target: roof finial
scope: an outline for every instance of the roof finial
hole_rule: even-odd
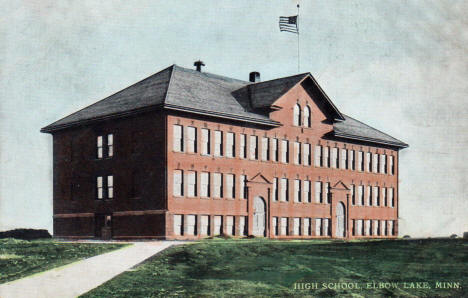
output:
[[[196,70],[199,72],[201,72],[201,67],[206,65],[200,60],[199,60],[194,62],[194,66],[196,66]]]

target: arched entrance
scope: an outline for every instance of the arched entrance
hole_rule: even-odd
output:
[[[346,223],[345,225],[346,220],[345,209],[345,205],[341,202],[340,201],[337,205],[336,210],[336,237],[338,237],[342,238],[346,236]]]
[[[256,236],[265,236],[265,222],[266,215],[265,217],[266,206],[265,202],[263,198],[259,196],[258,196],[254,198],[253,207],[254,205],[253,222],[253,235]]]

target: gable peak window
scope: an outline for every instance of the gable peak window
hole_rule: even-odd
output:
[[[301,124],[301,108],[299,104],[295,104],[293,108],[293,125],[296,126],[300,126]]]
[[[309,106],[307,104],[304,108],[303,115],[303,126],[306,127],[311,127],[311,110]]]

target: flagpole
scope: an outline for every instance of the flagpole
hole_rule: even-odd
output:
[[[298,73],[300,73],[300,54],[299,31],[299,9],[300,7],[299,2],[298,0],[297,7],[297,21],[296,19],[297,24],[296,25],[298,29],[297,39],[297,43],[298,67]]]

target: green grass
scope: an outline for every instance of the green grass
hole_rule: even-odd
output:
[[[67,264],[116,249],[124,246],[120,244],[68,243],[62,243],[52,240],[38,240],[30,241],[8,238],[6,239],[0,239],[0,283],[3,283]]]
[[[462,239],[409,241],[405,240],[339,242],[325,241],[281,241],[252,239],[254,240],[209,240],[170,248],[130,271],[124,273],[86,294],[82,297],[161,297],[174,296],[213,297],[306,296],[375,297],[402,296],[425,297],[468,297],[468,274],[468,242]],[[398,289],[322,289],[320,283],[347,282],[356,282],[365,288],[366,282],[398,282]],[[319,282],[319,290],[294,290],[294,282]],[[428,282],[431,289],[403,289],[403,282],[416,282],[419,281]],[[435,289],[435,283],[440,281],[459,282],[462,289]]]

